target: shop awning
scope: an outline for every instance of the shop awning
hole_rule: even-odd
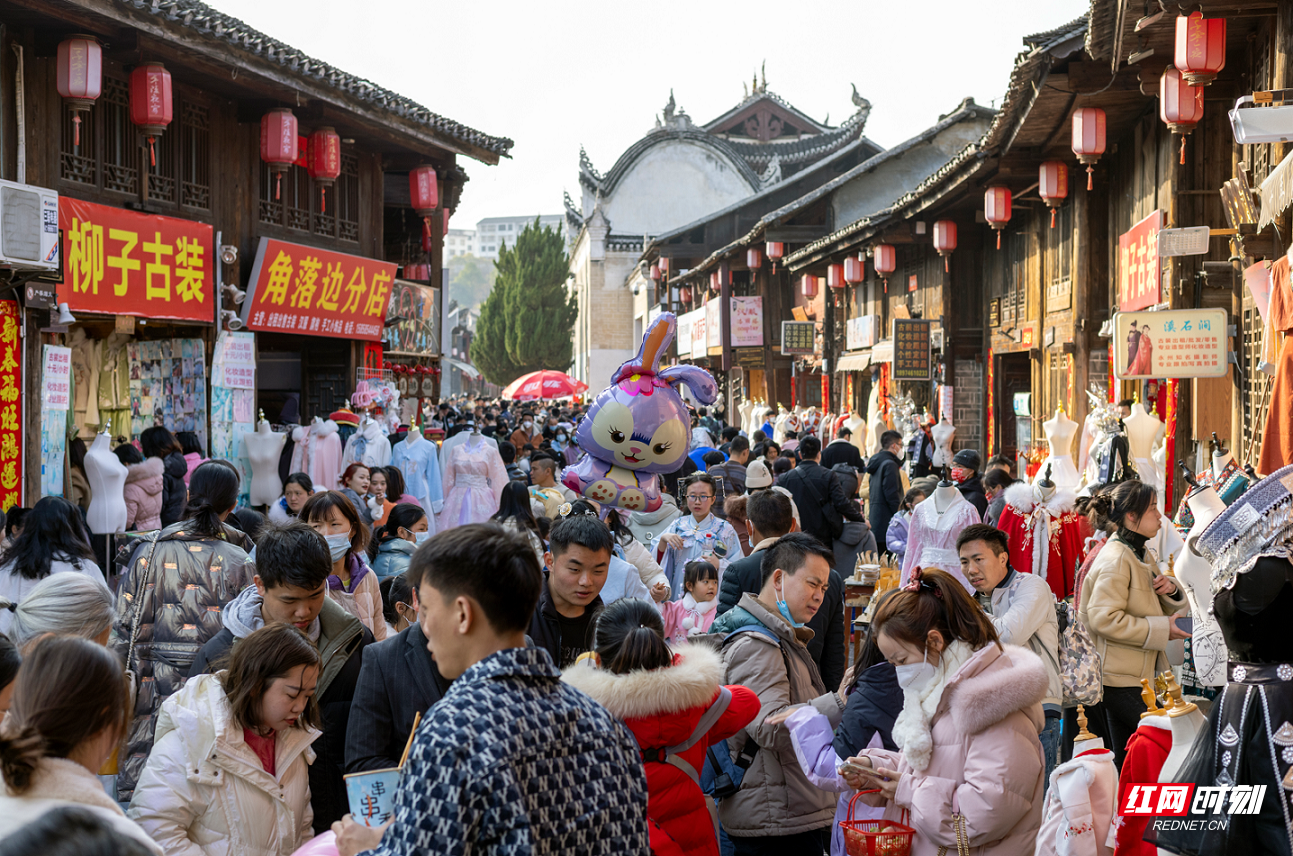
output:
[[[459,370],[470,379],[475,379],[480,377],[481,373],[471,365],[460,360],[448,357],[442,357],[443,361],[448,363]]]
[[[866,369],[871,365],[872,356],[870,351],[860,352],[847,353],[841,356],[836,367],[838,371],[857,371]]]
[[[893,362],[893,344],[892,340],[882,340],[875,345],[871,351],[871,361],[873,364]]]

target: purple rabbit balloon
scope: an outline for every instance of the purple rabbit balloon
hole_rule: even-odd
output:
[[[688,410],[676,387],[685,383],[699,401],[708,406],[717,398],[717,384],[708,372],[695,366],[681,365],[659,369],[660,360],[674,338],[677,320],[672,313],[662,313],[649,327],[636,357],[620,366],[613,376],[611,385],[599,393],[574,434],[579,447],[587,453],[575,466],[564,470],[563,484],[578,494],[606,506],[632,511],[654,511],[662,505],[658,474],[677,471],[690,450],[690,420]]]

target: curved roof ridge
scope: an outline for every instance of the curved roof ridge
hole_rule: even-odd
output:
[[[597,175],[590,162],[586,163],[591,175],[584,170],[586,156],[581,156],[581,182],[592,182],[590,189],[611,193],[634,163],[649,149],[662,142],[680,140],[698,143],[715,149],[729,159],[755,192],[761,185],[759,177],[747,160],[726,141],[694,126],[684,129],[655,130],[642,137],[623,152],[609,171],[603,176]]]

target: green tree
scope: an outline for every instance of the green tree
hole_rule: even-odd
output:
[[[449,299],[457,301],[460,306],[478,309],[492,289],[496,276],[496,270],[492,260],[468,254],[454,258],[449,264],[451,274],[449,286]]]
[[[578,312],[575,298],[566,287],[569,265],[562,236],[554,229],[541,227],[537,218],[518,235],[515,247],[500,247],[494,286],[482,305],[471,349],[472,360],[490,382],[503,386],[525,373],[542,369],[567,370],[572,362],[572,331]]]

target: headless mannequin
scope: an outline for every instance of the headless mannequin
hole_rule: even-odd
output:
[[[1035,500],[1040,504],[1045,504],[1053,497],[1057,489],[1057,485],[1051,480],[1051,467],[1047,466],[1041,479],[1039,479],[1034,483],[1032,492]]]
[[[256,431],[243,435],[252,471],[252,479],[250,487],[250,500],[252,505],[270,505],[281,495],[283,485],[279,477],[278,466],[281,452],[286,440],[286,434],[272,432],[262,410]]]
[[[1181,688],[1177,683],[1173,673],[1167,672],[1166,679],[1168,684],[1171,706],[1167,709],[1172,735],[1172,747],[1159,775],[1158,782],[1172,782],[1189,752],[1199,731],[1204,727],[1206,720],[1196,705],[1183,701]]]
[[[948,479],[945,466],[943,477],[936,487],[932,499],[936,510],[940,515],[947,511],[961,495],[955,484]]]
[[[1226,682],[1225,670],[1227,654],[1223,640],[1211,612],[1213,598],[1210,586],[1212,570],[1210,563],[1196,551],[1195,545],[1202,532],[1227,508],[1212,486],[1208,486],[1194,492],[1186,501],[1195,522],[1185,539],[1186,545],[1174,567],[1175,576],[1184,589],[1194,622],[1192,642],[1196,670],[1200,683],[1209,686],[1223,686]],[[1188,482],[1194,482],[1187,468],[1182,464]]]
[[[1214,449],[1211,466],[1214,477],[1220,478],[1225,468],[1233,462],[1233,458],[1230,451],[1223,448],[1215,432],[1213,432]]]
[[[850,441],[864,456],[867,452],[867,446],[868,434],[865,419],[855,411],[853,411],[843,425],[852,431],[852,436]]]
[[[1077,719],[1080,729],[1074,740],[1073,753],[1075,757],[1081,753],[1093,750],[1101,750],[1105,748],[1103,740],[1087,730],[1087,719],[1083,705],[1079,705]]]
[[[1163,422],[1145,410],[1143,406],[1138,403],[1133,405],[1131,415],[1123,420],[1127,432],[1130,454],[1142,471],[1142,480],[1146,477],[1143,469],[1149,465],[1154,447],[1158,444],[1165,434],[1165,426]]]
[[[124,532],[127,521],[127,510],[124,500],[124,486],[127,475],[127,468],[111,451],[109,434],[107,430],[96,436],[85,457],[85,469],[92,493],[91,503],[87,511],[87,524],[92,534],[100,535]]]
[[[951,465],[951,445],[956,429],[945,415],[941,420],[931,429],[931,434],[935,444],[935,450],[932,457],[932,466],[937,468]]]
[[[1080,425],[1067,417],[1062,407],[1057,409],[1052,419],[1045,421],[1042,425],[1050,450],[1050,454],[1044,467],[1049,466],[1053,469],[1052,480],[1061,487],[1076,489],[1080,482],[1080,476],[1072,457],[1072,444]]]

